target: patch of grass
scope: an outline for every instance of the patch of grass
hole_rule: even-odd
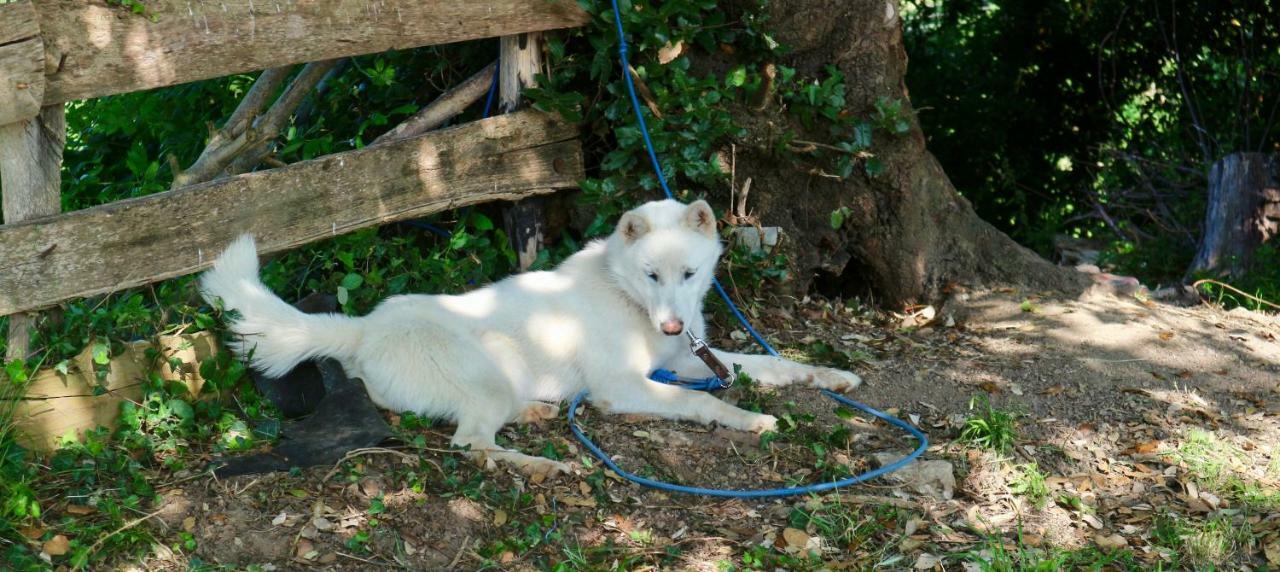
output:
[[[979,570],[983,572],[1055,572],[1059,570],[1148,570],[1148,567],[1137,562],[1130,550],[1107,551],[1094,547],[1072,550],[1049,546],[1034,547],[1026,544],[1020,530],[1012,544],[1001,538],[992,536],[986,538],[982,547],[958,555],[966,570]]]
[[[1248,508],[1260,511],[1272,510],[1280,506],[1280,488],[1249,475],[1249,457],[1240,447],[1219,438],[1214,432],[1198,429],[1189,431],[1185,440],[1177,449],[1169,454],[1172,459],[1185,465],[1189,474],[1204,488],[1241,503]],[[1273,473],[1277,463],[1274,456],[1262,473],[1268,476]]]
[[[960,440],[981,448],[1002,452],[1008,451],[1018,439],[1016,427],[1018,414],[993,408],[986,396],[979,395],[972,398],[969,405],[971,411],[976,412],[966,420],[959,436]]]
[[[1254,532],[1247,519],[1220,515],[1205,521],[1192,520],[1172,513],[1158,514],[1151,531],[1152,542],[1168,560],[1170,568],[1188,568],[1198,570],[1216,570],[1233,561],[1237,556],[1249,554],[1254,548],[1256,541]]]
[[[1045,476],[1034,462],[1015,466],[1013,478],[1009,485],[1010,492],[1025,496],[1038,509],[1043,509],[1052,495],[1046,483]]]
[[[903,516],[898,508],[887,506],[868,507],[846,504],[837,497],[834,502],[819,502],[813,501],[793,508],[789,516],[789,523],[791,527],[803,530],[812,530],[824,538],[826,542],[850,551],[855,551],[877,538],[885,535],[898,527],[899,522]]]
[[[784,357],[802,364],[832,367],[849,371],[855,364],[873,361],[875,357],[864,350],[836,347],[820,339],[806,344],[793,347],[783,348],[780,353]]]
[[[821,570],[825,569],[822,561],[817,555],[807,554],[799,554],[793,555],[781,552],[771,547],[752,545],[744,550],[736,562],[725,560],[717,561],[717,571],[722,572],[761,571],[785,570],[798,571]]]
[[[1251,552],[1255,541],[1251,526],[1243,519],[1232,520],[1224,516],[1218,516],[1206,522],[1194,524],[1189,533],[1183,539],[1183,548],[1186,555],[1196,569],[1206,570],[1218,568],[1238,554]]]

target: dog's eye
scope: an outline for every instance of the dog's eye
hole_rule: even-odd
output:
[[[690,279],[695,275],[695,271],[690,270],[686,270],[684,273],[684,278],[686,281]]]
[[[658,273],[654,272],[648,272],[647,275],[652,281],[657,282],[659,281],[659,277]]]

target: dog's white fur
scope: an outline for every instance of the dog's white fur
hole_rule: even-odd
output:
[[[569,470],[564,464],[497,447],[494,434],[507,422],[556,415],[555,403],[588,389],[592,403],[611,412],[651,414],[759,432],[775,428],[777,418],[733,407],[706,393],[652,382],[646,375],[656,368],[667,368],[688,376],[709,376],[710,370],[689,352],[687,336],[662,332],[681,325],[702,338],[705,326],[701,308],[721,252],[712,211],[704,200],[687,205],[670,200],[648,203],[624,214],[611,237],[592,243],[553,270],[519,274],[464,295],[406,295],[389,298],[365,317],[303,314],[276,296],[261,283],[254,239],[246,234],[229,245],[200,283],[206,300],[221,299],[225,309],[238,311],[240,318],[228,326],[242,340],[233,351],[252,355],[252,365],[270,375],[282,375],[304,360],[321,356],[336,358],[351,376],[363,379],[371,399],[380,407],[457,421],[453,443],[530,471]],[[852,373],[808,366],[775,357],[714,351],[728,365],[738,364],[758,382],[773,385],[807,382],[819,387],[845,391],[862,381]]]

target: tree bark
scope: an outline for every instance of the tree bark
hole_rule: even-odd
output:
[[[1253,251],[1280,230],[1280,156],[1274,154],[1254,153],[1233,153],[1218,160],[1210,169],[1206,216],[1199,248],[1188,272],[1188,279],[1197,274],[1209,274],[1218,277],[1237,278],[1249,270]]]
[[[928,151],[904,83],[907,63],[897,2],[893,0],[780,0],[770,4],[773,35],[792,50],[780,63],[795,68],[803,77],[822,77],[824,65],[833,65],[846,77],[846,109],[859,116],[872,117],[878,100],[900,101],[911,126],[906,135],[896,136],[876,131],[871,150],[886,168],[876,177],[856,174],[845,179],[834,178],[807,161],[778,156],[772,149],[779,136],[789,128],[805,139],[827,143],[825,126],[817,126],[811,135],[797,122],[780,127],[775,112],[744,108],[736,119],[750,130],[746,140],[737,144],[737,180],[754,179],[753,208],[766,224],[782,226],[789,236],[797,272],[795,288],[807,291],[815,282],[839,295],[870,294],[890,306],[939,300],[955,286],[1019,285],[1036,290],[1059,290],[1078,294],[1087,284],[1086,278],[1073,270],[1058,267],[1020,245],[978,217],[969,202],[957,193],[938,162]],[[840,230],[831,228],[831,212],[843,208],[850,209]]]

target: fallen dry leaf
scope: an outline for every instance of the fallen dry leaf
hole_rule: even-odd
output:
[[[503,509],[498,509],[494,511],[493,522],[494,526],[499,527],[503,526],[508,520],[508,515]]]
[[[1264,549],[1264,553],[1268,563],[1274,566],[1280,566],[1280,541],[1273,541],[1268,543]]]
[[[311,523],[315,528],[317,530],[323,532],[332,530],[334,527],[333,523],[324,517],[314,517]]]
[[[194,532],[195,528],[196,520],[194,516],[189,516],[184,518],[182,522],[182,527],[184,531],[189,532]]]
[[[919,570],[923,570],[932,569],[943,561],[944,557],[925,552],[919,555],[913,566],[914,569]]]
[[[594,498],[588,497],[581,497],[573,495],[564,495],[557,497],[560,502],[569,506],[584,507],[597,507],[597,502]]]
[[[664,65],[669,63],[679,57],[683,52],[684,46],[682,41],[678,41],[674,44],[668,43],[661,48],[658,53],[658,59],[659,63]]]
[[[69,539],[64,535],[59,534],[44,543],[42,547],[43,552],[51,556],[58,556],[65,555],[69,549]]]
[[[1103,525],[1102,521],[1095,516],[1087,513],[1081,515],[1082,520],[1088,524],[1092,528],[1098,530],[1102,529]]]
[[[1116,534],[1105,536],[1101,534],[1097,534],[1094,538],[1095,543],[1100,547],[1107,549],[1117,549],[1127,547],[1128,541],[1122,535]]]
[[[87,505],[71,504],[66,507],[66,513],[74,515],[88,515],[96,512],[96,508]]]
[[[306,555],[316,553],[313,543],[309,540],[303,538],[298,541],[295,550],[295,557],[302,559],[308,559],[306,560],[314,559],[314,556],[308,558]]]

